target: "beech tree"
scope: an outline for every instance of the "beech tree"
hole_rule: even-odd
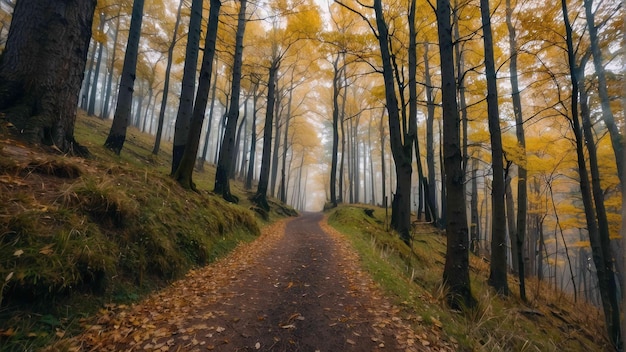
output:
[[[23,0],[16,2],[5,48],[0,59],[0,110],[12,124],[20,137],[31,142],[55,146],[63,151],[81,155],[89,152],[81,146],[74,140],[74,127],[79,93],[86,61],[96,1],[92,0],[71,0],[60,2],[52,0]]]
[[[137,63],[139,43],[141,32],[143,13],[144,0],[134,0],[128,42],[126,49],[116,108],[113,122],[108,136],[105,142],[104,146],[119,155],[123,147],[126,137],[126,132],[130,119]]]
[[[200,141],[205,111],[207,106],[213,67],[216,46],[216,42],[221,4],[221,0],[211,0],[207,28],[206,32],[203,58],[198,81],[198,87],[194,104],[192,117],[189,128],[189,135],[177,169],[173,176],[184,188],[195,190],[195,185],[192,180],[192,176]]]

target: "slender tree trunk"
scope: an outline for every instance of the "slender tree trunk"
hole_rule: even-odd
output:
[[[339,69],[339,65],[340,55],[338,54],[333,62],[333,73],[334,73],[332,85],[333,89],[333,99],[332,122],[333,133],[331,163],[330,186],[330,202],[333,206],[337,206],[338,202],[337,197],[337,164],[338,160],[339,126],[339,99],[340,89],[339,82],[341,75],[341,69]]]
[[[278,172],[280,143],[281,129],[281,119],[282,119],[279,107],[281,103],[281,92],[279,89],[276,99],[277,99],[274,118],[275,118],[275,133],[273,138],[274,142],[272,151],[271,168],[270,193],[274,198],[276,195],[276,187]]]
[[[257,81],[253,85],[253,94],[252,120],[251,133],[250,152],[247,175],[245,185],[245,190],[250,190],[252,187],[252,182],[254,178],[255,165],[256,155],[257,133],[257,125],[256,127],[257,119],[257,111],[258,91],[259,85]]]
[[[95,65],[95,71],[91,87],[88,106],[87,113],[89,116],[93,116],[95,113],[95,107],[97,92],[98,83],[100,74],[100,70],[102,59],[104,43],[98,43],[98,58]],[[104,32],[105,17],[104,13],[100,13],[100,19],[99,30],[101,33]]]
[[[205,42],[203,58],[199,76],[198,89],[196,95],[190,127],[190,131],[184,151],[177,170],[173,176],[181,185],[183,188],[195,190],[195,186],[192,180],[192,175],[196,160],[205,112],[207,105],[212,73],[219,19],[219,15],[221,4],[221,0],[211,0]]]
[[[391,55],[389,48],[389,35],[387,25],[383,16],[383,12],[381,0],[375,0],[373,5],[376,15],[376,25],[379,32],[378,39],[380,47],[383,66],[383,75],[385,86],[385,94],[386,102],[389,118],[389,129],[392,152],[394,158],[397,177],[396,184],[396,193],[393,200],[392,209],[393,226],[400,236],[400,237],[407,245],[410,243],[411,215],[410,190],[411,192],[412,157],[413,139],[415,136],[415,130],[410,128],[410,132],[406,134],[403,142],[397,98],[396,96]]]
[[[518,253],[517,248],[517,235],[515,217],[515,202],[511,185],[510,167],[511,166],[507,167],[505,182],[505,205],[506,207],[505,211],[506,213],[507,227],[509,238],[510,248],[511,268],[514,273],[518,273],[519,267],[519,262],[517,257]]]
[[[214,72],[215,76],[213,79],[211,91],[211,98],[209,102],[210,106],[209,110],[209,114],[207,118],[207,127],[203,149],[202,156],[201,155],[202,164],[201,162],[202,168],[207,158],[210,143],[210,139],[213,119],[215,111],[216,94],[217,82],[217,62],[214,63],[216,67]]]
[[[80,99],[79,103],[81,108],[86,111],[88,107],[88,99],[89,91],[91,88],[92,83],[91,82],[93,74],[93,70],[95,63],[96,50],[98,46],[98,42],[94,39],[92,42],[91,50],[89,56],[89,63],[87,73],[87,77],[83,81],[80,93]]]
[[[121,6],[120,5],[117,15],[115,30],[113,40],[113,46],[111,58],[111,62],[109,68],[109,72],[106,85],[105,92],[105,97],[102,109],[101,116],[102,119],[108,119],[110,110],[110,102],[112,86],[113,77],[115,72],[115,66],[117,50],[120,21]]]
[[[194,101],[195,85],[200,38],[203,0],[192,0],[187,41],[185,57],[185,62],[182,81],[182,86],[174,131],[174,137],[172,155],[172,165],[171,174],[174,175],[180,163],[190,132],[189,124],[194,110]]]
[[[138,54],[139,40],[140,39],[143,13],[144,0],[134,0],[128,42],[126,49],[116,109],[113,122],[108,136],[105,142],[104,146],[119,156],[126,138],[126,132],[131,115],[131,111]]]
[[[74,139],[74,129],[79,93],[86,63],[94,11],[96,4],[96,0],[69,0],[61,2],[48,0],[22,0],[15,3],[12,21],[5,48],[0,59],[0,110],[6,119],[13,124],[20,133],[20,137],[31,142],[53,145],[66,152],[78,154],[88,154],[87,149],[79,146]]]
[[[177,11],[177,15],[172,40],[168,48],[167,61],[163,91],[161,103],[159,112],[158,123],[154,146],[151,154],[157,155],[159,151],[160,147],[162,133],[166,107],[167,107],[167,102],[169,91],[169,85],[171,68],[173,60],[173,54],[177,39],[178,29],[181,17],[181,11],[184,0],[180,0]]]
[[[509,33],[510,67],[510,81],[512,89],[512,101],[516,124],[516,135],[518,144],[522,149],[525,157],[526,151],[526,145],[521,100],[518,79],[517,61],[518,56],[516,32],[512,22],[512,16],[513,8],[511,7],[510,0],[506,0],[506,21]],[[527,172],[525,164],[518,164],[518,174],[517,191],[518,195],[517,210],[516,231],[518,270],[520,297],[523,301],[527,301],[525,290],[525,272],[523,250],[526,235],[527,209]]]
[[[263,148],[261,166],[261,170],[259,178],[259,182],[256,193],[252,200],[260,207],[266,211],[269,211],[269,206],[267,198],[269,179],[271,151],[271,145],[274,107],[275,101],[275,89],[277,72],[280,65],[280,61],[275,59],[269,69],[266,113],[264,127],[264,133]]]
[[[622,344],[618,305],[615,293],[616,289],[615,277],[612,268],[609,239],[604,237],[599,230],[596,218],[598,210],[594,208],[584,151],[584,140],[578,114],[578,102],[579,88],[578,77],[580,68],[576,66],[572,29],[569,19],[566,0],[561,0],[561,4],[565,28],[569,70],[572,87],[571,108],[572,127],[575,137],[580,186],[593,257],[598,279],[598,284],[609,337],[617,350],[621,350]]]
[[[620,346],[622,342],[620,334],[621,330],[620,325],[620,318],[618,296],[618,289],[613,268],[615,259],[611,249],[611,244],[609,226],[606,210],[604,203],[604,192],[602,188],[596,147],[592,125],[590,109],[588,105],[588,99],[583,75],[584,69],[584,64],[582,64],[578,70],[579,80],[580,103],[582,122],[582,127],[590,170],[591,178],[592,195],[594,202],[602,251],[608,284],[608,292],[612,315],[609,321],[610,335],[613,341],[617,341],[616,346]],[[617,274],[621,279],[621,273]]]
[[[448,288],[447,295],[448,303],[455,308],[471,307],[476,303],[471,293],[469,272],[468,229],[463,182],[462,159],[459,143],[460,139],[459,112],[457,104],[453,45],[451,35],[450,4],[449,0],[437,0],[436,12],[441,63],[442,97],[444,133],[443,143],[445,151],[444,164],[445,168],[446,202],[447,213],[450,215],[446,222],[447,249],[443,277],[443,281]]]
[[[380,132],[381,158],[381,173],[382,199],[382,203],[383,207],[387,208],[388,203],[386,189],[386,181],[387,183],[385,160],[385,137],[384,122],[385,110],[384,107],[381,111],[380,124],[379,128]]]
[[[483,32],[487,86],[488,123],[491,139],[492,161],[493,178],[492,185],[492,228],[490,274],[488,282],[499,294],[508,295],[506,247],[505,189],[504,178],[502,144],[501,137],[497,90],[496,73],[495,68],[489,4],[488,0],[481,0],[480,3]]]
[[[435,163],[434,152],[434,146],[433,129],[435,113],[435,105],[433,97],[433,89],[431,79],[429,60],[429,47],[428,43],[424,43],[424,70],[425,88],[427,104],[426,129],[426,159],[428,175],[428,187],[429,201],[433,210],[433,215],[435,223],[437,222],[438,213],[437,209]]]
[[[590,46],[593,56],[594,69],[598,79],[598,90],[602,111],[602,117],[609,132],[610,137],[616,160],[617,167],[620,180],[624,180],[624,148],[622,141],[623,137],[620,133],[619,128],[616,124],[614,118],[610,105],[610,101],[607,82],[597,30],[594,19],[595,15],[592,9],[593,5],[593,0],[584,0],[585,14],[589,36]]]
[[[246,0],[239,0],[240,7],[236,34],[232,81],[232,88],[228,119],[221,148],[217,167],[214,192],[223,196],[226,201],[237,202],[238,198],[231,194],[230,187],[230,180],[229,176],[235,157],[235,137],[239,115],[239,102],[241,86],[241,74],[243,47],[243,37],[245,32],[246,20]]]
[[[240,161],[239,165],[239,169],[237,172],[242,180],[244,180],[246,175],[246,163],[250,161],[245,159],[248,152],[248,139],[246,135],[248,130],[248,120],[249,122],[248,115],[249,115],[248,111],[248,102],[250,96],[246,95],[244,106],[244,112],[243,121],[245,121],[243,128],[244,132],[244,137]],[[237,133],[241,134],[241,131]]]
[[[472,159],[471,184],[470,214],[470,250],[476,255],[480,255],[480,218],[478,212],[478,190],[477,181],[478,161],[477,157]]]

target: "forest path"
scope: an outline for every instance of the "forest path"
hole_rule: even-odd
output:
[[[183,279],[132,307],[110,306],[101,312],[94,325],[89,326],[86,334],[78,337],[75,341],[80,350],[115,351],[159,350],[164,351],[355,351],[397,350],[406,351],[437,350],[425,335],[416,336],[410,326],[399,317],[400,309],[392,305],[368,275],[360,269],[358,256],[344,238],[326,224],[322,214],[308,213],[297,218],[279,222],[265,229],[261,237],[252,243],[239,246],[232,254],[206,267],[192,271]]]

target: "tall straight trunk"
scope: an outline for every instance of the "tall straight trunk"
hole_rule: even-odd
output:
[[[89,91],[90,91],[92,84],[93,71],[95,63],[96,51],[98,46],[98,42],[94,39],[92,42],[91,50],[89,56],[89,62],[87,72],[87,77],[83,81],[80,93],[80,99],[79,103],[82,110],[87,110],[88,106]]]
[[[516,135],[518,144],[522,149],[525,157],[526,151],[526,147],[521,100],[518,79],[517,61],[518,56],[516,32],[512,22],[512,16],[513,8],[511,7],[510,0],[506,0],[506,20],[509,36],[510,63],[509,61],[510,80],[512,91],[512,100],[516,126]],[[516,234],[519,285],[520,297],[523,301],[527,301],[525,290],[525,273],[523,249],[525,241],[527,223],[527,172],[525,164],[522,163],[517,166],[518,171],[517,194],[518,192],[517,205]]]
[[[109,66],[109,72],[107,77],[107,81],[105,91],[105,97],[104,102],[102,107],[101,118],[104,119],[108,119],[110,110],[110,102],[113,78],[115,70],[115,66],[117,50],[120,21],[121,5],[118,10],[116,22],[113,39],[113,45],[111,58],[111,62]]]
[[[139,38],[140,40],[144,4],[144,0],[134,0],[127,47],[126,48],[124,62],[119,89],[116,109],[112,125],[104,146],[119,156],[126,138],[126,132],[131,116],[131,111],[134,88],[134,83],[136,75],[136,67],[138,56]]]
[[[478,190],[477,181],[478,161],[477,157],[472,159],[471,182],[471,188],[470,211],[470,249],[475,255],[479,255],[480,247],[480,218],[478,212]]]
[[[620,132],[618,127],[615,122],[613,114],[610,105],[610,100],[600,45],[598,37],[597,28],[595,24],[595,15],[592,9],[593,5],[593,0],[584,0],[585,14],[590,43],[590,48],[592,52],[595,72],[597,76],[598,82],[597,86],[602,110],[602,117],[611,137],[611,141],[615,156],[619,177],[622,182],[624,181],[624,149],[622,141],[623,137]]]
[[[197,154],[202,130],[202,126],[207,105],[214,60],[221,2],[220,0],[211,0],[207,27],[205,39],[205,45],[198,83],[198,90],[196,95],[187,143],[180,161],[178,168],[173,176],[183,188],[195,190],[195,185],[192,180],[193,171],[196,161]]]
[[[339,68],[340,55],[338,55],[333,62],[333,80],[332,84],[333,90],[333,99],[332,122],[332,142],[331,163],[330,186],[330,202],[333,206],[337,206],[338,202],[337,191],[337,165],[338,161],[339,125],[339,101],[340,88],[339,83],[341,71]]]
[[[374,169],[374,163],[373,156],[372,151],[373,153],[373,148],[371,136],[371,131],[372,123],[370,122],[368,130],[368,144],[370,167],[370,180],[371,184],[370,188],[371,192],[371,203],[372,205],[376,205],[376,195],[375,178],[376,180]]]
[[[234,61],[232,71],[232,88],[228,119],[221,148],[216,172],[214,192],[223,196],[224,200],[237,202],[238,198],[231,194],[230,187],[230,173],[235,157],[235,137],[239,115],[239,104],[241,85],[243,44],[243,40],[246,24],[246,0],[239,0],[240,6],[236,35]]]
[[[240,162],[238,173],[241,176],[242,180],[245,179],[246,167],[246,163],[250,161],[245,159],[248,152],[248,138],[244,133],[244,137]],[[243,130],[247,133],[249,121],[248,116],[249,115],[248,108],[248,104],[249,96],[246,96],[244,107],[244,115],[243,119],[245,122]]]
[[[89,116],[93,116],[95,113],[95,106],[97,94],[97,90],[99,79],[103,53],[104,43],[99,42],[98,45],[98,58],[95,64],[95,71],[91,87],[88,106],[87,113]],[[100,20],[99,29],[100,33],[104,32],[105,17],[104,13],[100,13]]]
[[[379,129],[380,133],[381,157],[381,179],[382,193],[382,203],[383,207],[387,208],[388,203],[386,189],[386,185],[387,179],[386,175],[385,158],[385,142],[384,119],[385,111],[384,107],[381,111],[380,124]]]
[[[215,63],[216,68],[214,72],[215,76],[213,79],[211,91],[211,97],[208,104],[210,105],[209,111],[209,115],[207,117],[207,129],[205,135],[205,139],[203,147],[203,151],[201,157],[202,163],[200,164],[202,168],[207,158],[210,143],[210,139],[212,127],[212,123],[215,112],[216,93],[217,83],[217,63]]]
[[[456,308],[471,307],[476,303],[471,293],[469,272],[468,229],[463,181],[462,160],[461,151],[459,146],[460,138],[459,113],[456,97],[457,92],[455,78],[454,58],[453,45],[451,35],[450,4],[449,0],[437,0],[436,12],[441,66],[442,94],[443,120],[444,127],[443,132],[443,137],[446,195],[446,206],[449,217],[446,222],[447,249],[443,277],[443,281],[448,288],[447,295],[448,304]]]
[[[346,137],[345,130],[345,116],[347,91],[348,87],[346,76],[346,70],[344,69],[341,76],[342,76],[341,83],[340,87],[343,87],[344,92],[342,97],[342,101],[340,109],[339,121],[340,125],[341,133],[341,157],[339,165],[339,173],[338,175],[339,181],[338,202],[342,202],[345,198],[344,191],[344,182],[345,178],[344,171]],[[345,56],[344,61],[345,63]]]
[[[192,0],[191,7],[184,66],[181,91],[174,130],[174,137],[172,155],[172,163],[171,174],[173,175],[177,170],[190,134],[190,122],[193,113],[196,75],[199,52],[203,0]]]
[[[582,66],[578,69],[579,79],[580,104],[582,121],[582,127],[590,170],[592,192],[596,213],[596,217],[606,273],[608,283],[609,297],[611,308],[610,329],[610,333],[613,341],[617,341],[616,346],[622,345],[621,334],[617,283],[615,279],[616,274],[621,279],[623,274],[621,272],[615,273],[613,269],[615,257],[611,251],[611,244],[609,226],[606,210],[604,203],[604,192],[601,185],[601,178],[598,163],[597,151],[592,127],[591,114],[588,102],[588,98],[583,76],[584,68],[584,64],[580,64]]]
[[[235,177],[237,167],[238,163],[245,158],[245,148],[241,148],[240,143],[241,145],[241,136],[243,131],[245,131],[247,124],[246,125],[247,115],[247,107],[248,97],[246,96],[244,100],[244,113],[242,118],[237,129],[236,138],[234,146],[233,161],[231,168],[229,172],[229,178],[234,179]],[[240,158],[239,151],[241,149],[243,150],[243,154]]]
[[[433,95],[434,90],[432,86],[429,61],[429,47],[428,43],[424,43],[424,70],[425,88],[427,104],[426,129],[426,158],[428,177],[428,188],[427,192],[429,196],[428,201],[432,210],[433,221],[437,224],[438,213],[437,208],[436,181],[435,168],[434,145],[433,129],[435,114],[435,105]]]
[[[152,104],[153,94],[153,88],[150,86],[148,89],[148,100],[143,116],[141,131],[144,132],[148,131],[147,132],[149,133],[149,129],[148,129],[152,119],[152,115],[149,115],[150,108]]]
[[[177,39],[178,29],[181,17],[181,11],[184,0],[180,0],[177,11],[177,15],[172,39],[168,48],[166,70],[163,90],[159,113],[157,130],[155,139],[155,143],[151,154],[157,155],[159,151],[160,147],[162,133],[166,107],[167,107],[167,102],[169,91],[169,85],[172,62],[173,62],[173,54]]]
[[[395,90],[394,75],[391,55],[389,47],[389,32],[384,18],[381,0],[375,0],[373,5],[376,16],[376,26],[379,32],[378,36],[383,68],[383,76],[385,87],[385,97],[389,118],[389,129],[392,154],[394,158],[396,174],[396,193],[392,203],[392,224],[402,240],[408,245],[411,239],[410,233],[411,227],[411,206],[410,197],[411,187],[413,138],[415,137],[415,129],[411,126],[403,139],[397,98]],[[412,117],[411,123],[416,123]]]
[[[294,74],[293,69],[291,75],[291,80],[289,88],[289,94],[287,102],[287,110],[284,124],[285,124],[283,136],[281,163],[281,178],[279,190],[279,198],[281,202],[286,203],[287,190],[287,185],[286,172],[287,166],[286,159],[289,147],[289,125],[291,118],[291,109],[293,97],[294,85]]]
[[[33,142],[48,145],[54,145],[65,152],[78,154],[89,153],[86,149],[79,146],[74,139],[74,128],[79,94],[83,80],[94,12],[96,4],[96,0],[67,0],[62,2],[49,0],[23,0],[16,2],[5,47],[0,58],[0,111],[5,119],[13,124],[20,133],[20,138]]]
[[[438,122],[439,132],[439,138],[440,142],[439,147],[439,157],[440,173],[442,181],[441,182],[440,199],[441,197],[441,211],[439,219],[439,228],[447,228],[448,207],[447,204],[447,175],[445,167],[445,162],[444,158],[445,146],[443,141],[445,135],[444,128],[442,128],[442,122],[440,121]],[[463,180],[465,173],[463,169],[461,169],[463,176]],[[465,192],[463,189],[463,193]]]
[[[252,200],[260,207],[266,211],[269,211],[269,206],[267,196],[270,172],[271,150],[271,145],[274,108],[275,101],[276,79],[277,73],[280,66],[280,62],[278,59],[274,59],[269,69],[266,113],[264,125],[263,146],[261,168],[257,190],[255,195]]]
[[[488,282],[499,294],[508,295],[507,268],[506,252],[507,248],[506,243],[505,191],[502,144],[498,103],[497,87],[490,14],[489,0],[481,0],[480,5],[483,30],[485,65],[487,84],[487,109],[492,155],[492,169],[493,173],[492,190],[492,228],[490,274]]]
[[[245,185],[245,190],[250,190],[252,187],[252,182],[254,178],[255,165],[256,155],[257,133],[257,104],[259,95],[258,90],[259,84],[257,82],[253,84],[253,93],[252,120],[251,133],[250,152],[249,159],[248,168]]]
[[[506,221],[509,238],[510,248],[511,268],[514,273],[518,273],[519,267],[517,241],[517,235],[515,217],[515,201],[512,190],[511,183],[510,166],[505,173],[506,174],[505,181],[505,203]]]
[[[453,14],[454,21],[453,30],[454,40],[455,46],[454,46],[456,62],[457,76],[457,86],[459,101],[460,116],[462,124],[462,153],[463,157],[462,162],[462,168],[464,175],[467,173],[467,165],[469,160],[468,147],[468,119],[466,97],[465,93],[466,89],[464,83],[465,71],[464,54],[462,47],[466,41],[461,40],[459,28],[459,24],[460,20],[458,14],[459,9],[458,0],[455,0]]]
[[[281,120],[282,118],[280,109],[281,99],[281,91],[278,89],[277,100],[275,107],[275,128],[274,143],[272,151],[271,168],[270,193],[274,198],[276,195],[276,186],[278,175],[279,158],[279,154],[281,139],[280,139],[282,128]]]
[[[566,0],[561,0],[561,4],[565,28],[569,70],[572,88],[571,109],[572,128],[575,136],[579,177],[581,192],[591,247],[598,280],[598,284],[609,338],[617,350],[621,350],[622,344],[618,303],[615,293],[617,288],[613,271],[610,250],[609,238],[604,236],[603,231],[598,230],[597,211],[594,207],[584,151],[584,140],[578,114],[579,76],[584,67],[579,68],[576,63],[572,29],[569,18]],[[586,141],[592,143],[594,141]]]

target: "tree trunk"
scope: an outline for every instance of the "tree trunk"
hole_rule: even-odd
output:
[[[499,294],[508,295],[506,248],[505,186],[504,182],[503,157],[497,91],[496,73],[495,68],[489,4],[488,0],[481,0],[480,4],[483,29],[485,64],[487,87],[488,122],[491,142],[493,179],[492,184],[492,228],[490,274],[488,282]]]
[[[584,151],[584,140],[578,114],[578,100],[579,88],[578,77],[582,68],[578,68],[576,64],[572,30],[569,18],[566,0],[561,0],[561,4],[565,28],[569,70],[572,88],[571,105],[571,111],[572,127],[575,137],[581,193],[594,262],[598,279],[598,284],[609,338],[617,350],[621,350],[622,345],[619,315],[619,308],[617,304],[615,278],[612,267],[609,243],[609,239],[604,237],[598,228],[596,208],[594,208]]]
[[[113,44],[111,60],[105,91],[105,97],[104,102],[102,107],[101,118],[104,119],[108,119],[110,110],[110,103],[112,84],[113,78],[115,71],[115,65],[117,50],[120,21],[121,5],[119,10],[118,10],[115,29],[113,40]]]
[[[165,115],[165,111],[167,106],[167,102],[169,91],[169,85],[171,68],[173,60],[173,54],[177,39],[178,29],[181,17],[181,11],[184,0],[180,0],[178,8],[174,31],[172,39],[168,48],[167,60],[162,98],[159,112],[158,123],[154,146],[151,154],[157,155],[159,151]]]
[[[0,110],[19,132],[21,138],[32,142],[53,145],[64,151],[79,154],[87,154],[88,150],[79,146],[74,139],[74,129],[79,93],[83,79],[96,0],[69,0],[61,2],[46,0],[22,0],[16,3],[5,48],[0,59]]]
[[[337,195],[337,165],[338,161],[339,127],[339,97],[340,89],[339,82],[341,73],[341,69],[339,69],[339,65],[340,55],[338,54],[333,63],[333,82],[332,80],[333,93],[332,128],[333,133],[332,146],[331,163],[330,186],[330,202],[333,206],[337,206],[338,202]]]
[[[476,255],[480,255],[480,218],[478,212],[478,192],[477,181],[478,161],[477,157],[472,159],[471,182],[471,188],[470,211],[470,250]]]
[[[217,62],[215,62],[216,67],[215,72],[215,76],[213,79],[211,91],[211,98],[209,102],[210,106],[209,110],[209,114],[207,117],[208,122],[206,131],[205,138],[202,155],[201,156],[202,164],[201,171],[207,158],[210,143],[210,139],[212,128],[212,124],[216,107],[215,107],[217,84]]]
[[[582,122],[582,127],[590,170],[592,193],[596,212],[596,218],[598,225],[598,235],[599,235],[606,273],[606,278],[611,309],[610,313],[612,316],[606,321],[609,328],[609,333],[616,346],[620,346],[622,342],[620,335],[621,331],[620,324],[620,318],[618,296],[618,289],[613,268],[615,259],[611,249],[611,242],[606,210],[604,203],[604,193],[602,188],[596,147],[592,125],[590,107],[589,109],[587,94],[583,76],[584,66],[582,63],[580,68],[578,68],[580,92],[580,103]],[[621,273],[618,274],[621,279]]]
[[[224,199],[230,202],[238,202],[238,198],[231,194],[230,187],[230,173],[235,157],[234,153],[235,147],[235,136],[237,128],[237,121],[239,117],[239,102],[241,86],[241,75],[243,47],[243,39],[245,31],[246,22],[246,0],[239,0],[240,6],[236,35],[234,59],[232,70],[232,88],[228,119],[221,148],[216,172],[214,192],[223,196]]]
[[[181,91],[175,126],[173,147],[172,154],[172,165],[171,174],[173,175],[177,170],[190,134],[190,129],[189,125],[191,120],[194,108],[194,101],[195,85],[198,57],[200,38],[203,0],[192,0],[187,41]]]
[[[374,8],[376,15],[376,25],[379,32],[378,37],[381,53],[383,68],[383,75],[385,87],[385,96],[389,120],[389,129],[392,154],[394,158],[397,177],[396,186],[396,192],[392,204],[392,217],[395,221],[392,222],[394,228],[398,233],[403,241],[408,245],[411,238],[410,234],[411,226],[411,205],[410,201],[412,166],[412,145],[415,135],[412,129],[406,134],[403,143],[397,97],[396,96],[391,55],[389,48],[389,35],[387,25],[384,19],[381,0],[374,0]]]
[[[519,288],[521,301],[526,301],[525,284],[525,273],[526,269],[524,265],[523,247],[525,242],[527,222],[527,173],[525,159],[522,163],[518,164],[518,176],[517,189],[518,195],[516,229]],[[525,157],[526,155],[526,147],[521,100],[518,81],[517,58],[518,52],[517,47],[516,32],[512,22],[512,8],[509,0],[506,0],[506,21],[509,33],[510,67],[510,80],[512,91],[512,100],[516,126],[516,135],[518,144],[522,149]]]
[[[98,58],[95,65],[95,71],[91,87],[88,106],[87,113],[89,116],[93,116],[95,113],[95,107],[97,92],[98,83],[100,74],[100,70],[102,59],[104,43],[100,42],[98,44]],[[104,13],[100,13],[100,19],[99,28],[100,34],[104,32],[105,17]]]
[[[426,158],[428,177],[428,191],[429,197],[428,201],[431,205],[433,210],[433,215],[435,223],[437,222],[438,213],[437,209],[436,188],[435,162],[434,151],[434,146],[433,129],[435,113],[435,105],[433,97],[433,90],[430,73],[428,43],[424,43],[424,70],[425,88],[427,103],[426,130]]]
[[[135,81],[139,42],[141,31],[143,12],[144,0],[134,0],[127,47],[126,48],[123,68],[121,78],[116,109],[113,122],[108,136],[105,142],[104,146],[119,155],[123,147],[126,137],[126,132],[131,114],[132,101]]]
[[[205,39],[205,44],[203,58],[199,76],[198,89],[196,96],[187,142],[177,170],[173,177],[180,183],[183,188],[195,190],[195,185],[192,180],[193,169],[195,165],[206,107],[207,106],[215,52],[221,2],[220,0],[211,0],[208,22]]]
[[[269,69],[267,100],[266,113],[264,127],[263,147],[260,176],[256,194],[252,199],[257,205],[266,211],[269,211],[269,206],[267,196],[270,172],[272,130],[273,124],[273,119],[275,99],[276,81],[277,72],[281,61],[274,59]]]
[[[259,85],[257,81],[253,85],[253,100],[252,115],[251,137],[250,152],[247,175],[246,177],[245,188],[246,190],[250,190],[252,187],[252,182],[254,178],[255,165],[256,155],[257,133],[257,125],[256,127],[257,119],[257,103],[259,96],[258,91]]]
[[[449,218],[446,222],[447,250],[443,276],[444,284],[448,287],[447,296],[448,303],[455,308],[471,307],[476,303],[471,293],[469,272],[468,233],[467,219],[461,162],[459,114],[457,105],[453,45],[451,35],[450,4],[449,0],[437,0],[437,7],[436,12],[441,63],[442,97],[444,136],[443,140],[445,157],[444,161],[446,190],[446,205]]]
[[[610,100],[607,87],[606,76],[596,27],[594,17],[594,13],[592,9],[593,5],[593,0],[584,0],[585,14],[589,36],[590,46],[593,56],[594,69],[598,79],[598,90],[602,111],[602,116],[609,133],[616,160],[618,175],[621,181],[624,181],[624,147],[622,141],[623,136],[620,133],[619,128],[616,124],[614,118],[610,105]]]
[[[517,235],[515,217],[515,207],[514,205],[515,201],[512,190],[511,185],[510,167],[511,166],[507,167],[505,182],[505,203],[506,209],[505,209],[510,248],[511,268],[514,273],[518,273],[519,267],[519,262],[517,257],[518,253],[517,248]]]

